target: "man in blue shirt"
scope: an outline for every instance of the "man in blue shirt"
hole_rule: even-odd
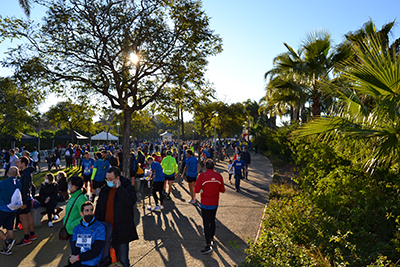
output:
[[[242,178],[242,170],[243,168],[246,172],[247,170],[247,168],[245,162],[241,159],[241,155],[239,154],[238,153],[237,159],[234,160],[231,167],[228,171],[231,171],[233,167],[234,171],[235,183],[236,192],[239,192],[240,190],[240,181]]]
[[[82,177],[84,181],[84,187],[89,193],[89,183],[91,180],[92,173],[94,168],[94,165],[95,161],[90,156],[90,152],[88,151],[86,151],[82,160]]]
[[[103,251],[105,245],[106,233],[106,229],[104,225],[100,222],[95,219],[94,214],[94,207],[92,202],[87,201],[81,205],[81,215],[83,219],[81,220],[80,224],[76,226],[73,230],[73,246],[72,250],[74,254],[70,256],[69,261],[74,266],[97,266],[97,265],[101,259]]]
[[[189,188],[191,199],[189,202],[190,204],[194,204],[196,203],[195,194],[194,188],[197,177],[201,169],[200,165],[196,157],[193,156],[193,154],[192,150],[188,149],[186,152],[186,165],[183,171],[181,178],[183,180],[185,174],[186,176]]]
[[[151,156],[147,160],[151,168],[152,173],[150,179],[153,179],[152,193],[155,201],[155,205],[157,205],[152,209],[149,205],[148,209],[155,211],[164,209],[163,202],[163,193],[165,177],[163,170],[163,169],[160,163],[155,161]],[[157,196],[157,191],[159,194],[159,196]],[[158,204],[160,199],[160,205]]]
[[[15,216],[17,210],[11,210],[8,206],[11,202],[12,196],[17,187],[20,191],[22,189],[22,185],[16,178],[19,174],[18,168],[14,166],[8,170],[8,179],[2,180],[0,183],[0,224],[3,228],[7,230],[7,236],[0,230],[0,238],[5,241],[4,247],[0,252],[1,254],[8,255],[12,254],[11,250],[15,242],[13,229]]]
[[[103,150],[102,152],[97,152],[96,155],[97,159],[95,163],[94,162],[94,166],[91,178],[92,182],[92,196],[91,200],[93,203],[96,196],[96,190],[97,188],[101,189],[101,187],[105,185],[105,181],[106,175],[107,172],[110,167],[110,162],[106,159],[107,155],[107,151]]]

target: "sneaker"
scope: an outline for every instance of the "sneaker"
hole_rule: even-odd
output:
[[[213,248],[214,244],[214,241],[212,239],[210,243],[212,244],[210,244]]]
[[[10,255],[12,254],[11,250],[13,246],[15,243],[15,239],[13,239],[9,244],[5,244],[3,249],[0,252],[1,254],[6,255]]]
[[[148,205],[147,208],[147,210],[152,210],[151,205]]]
[[[229,184],[233,184],[232,183],[229,179]]]
[[[58,220],[59,218],[59,216],[58,215],[54,215],[54,220]]]
[[[48,222],[48,227],[51,227],[49,228],[53,227],[53,225],[51,221]]]
[[[21,230],[23,229],[22,223],[19,223],[18,225],[18,229]]]
[[[192,204],[196,204],[196,199],[192,199],[194,200],[191,200],[187,203]]]
[[[207,245],[202,251],[201,249],[201,253],[204,254],[202,255],[207,254],[213,251],[212,247]]]
[[[153,211],[157,211],[161,209],[160,206],[156,205],[158,206],[156,206],[151,210]]]
[[[24,239],[20,241],[20,242],[15,245],[18,246],[18,247],[28,245],[32,243],[30,237],[29,239],[25,239],[24,237]]]
[[[33,241],[37,239],[37,238],[36,234],[32,234],[34,235],[30,235],[31,242],[32,241]]]
[[[162,205],[160,205],[160,209],[163,210],[164,208],[164,206]]]

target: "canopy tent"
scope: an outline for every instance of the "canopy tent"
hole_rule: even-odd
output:
[[[29,142],[33,142],[38,141],[38,138],[36,137],[30,136],[26,134],[22,133],[20,134],[22,135],[20,139],[13,137],[12,141],[16,141]]]
[[[66,135],[58,136],[54,137],[54,139],[61,140],[72,140],[72,138],[71,134],[64,134]],[[76,140],[89,140],[89,138],[85,136],[84,136],[79,133],[75,131],[73,131],[73,132],[75,136]]]
[[[105,131],[102,132],[96,135],[91,137],[91,140],[118,140],[118,137],[115,136]]]

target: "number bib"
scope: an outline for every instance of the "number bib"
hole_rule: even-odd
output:
[[[76,246],[81,248],[81,253],[83,253],[91,249],[92,239],[92,235],[88,234],[78,234],[77,237]]]

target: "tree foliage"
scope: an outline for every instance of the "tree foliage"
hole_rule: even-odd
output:
[[[207,57],[221,51],[221,39],[209,28],[209,19],[203,10],[200,1],[188,0],[171,1],[163,0],[119,1],[99,0],[68,0],[64,1],[40,1],[48,10],[42,26],[16,19],[0,18],[1,27],[0,32],[3,38],[25,38],[28,42],[16,49],[6,61],[6,65],[15,67],[18,74],[31,77],[56,91],[70,95],[94,95],[108,101],[112,108],[121,110],[124,116],[123,133],[123,146],[129,148],[129,143],[131,115],[134,111],[141,110],[157,99],[166,85],[177,83],[181,77],[202,77],[207,63]],[[124,161],[129,163],[129,149],[124,149]],[[130,60],[133,53],[140,60],[134,64]],[[124,171],[128,172],[129,164],[124,164]],[[32,65],[36,68],[26,68]]]

